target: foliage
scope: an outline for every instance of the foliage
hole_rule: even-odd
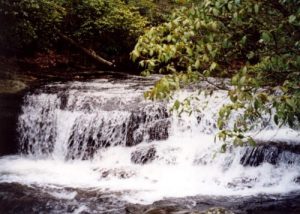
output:
[[[64,23],[70,30],[68,34],[75,36],[77,40],[83,42],[94,49],[99,49],[110,55],[129,51],[135,43],[138,36],[142,34],[147,23],[146,19],[142,17],[134,7],[127,5],[121,1],[117,0],[112,1],[102,0],[85,0],[80,3],[69,5],[69,13]]]
[[[162,23],[167,21],[173,10],[179,6],[189,5],[194,2],[196,1],[194,0],[126,0],[124,1],[128,4],[137,8],[141,15],[147,17],[151,25],[152,26],[156,26]]]
[[[5,0],[0,0],[0,21],[1,25],[0,32],[0,47],[12,51],[34,49],[50,48],[57,43],[58,39],[56,31],[59,31],[78,41],[83,45],[89,47],[93,46],[94,50],[107,51],[107,54],[126,51],[132,48],[137,38],[143,31],[147,23],[146,19],[140,15],[136,9],[120,0],[109,1],[107,0],[84,0],[80,1],[74,0],[15,0],[11,1]]]
[[[264,0],[203,0],[193,6],[176,10],[169,21],[151,29],[141,37],[131,55],[133,60],[138,60],[141,67],[145,69],[144,74],[156,72],[170,75],[159,81],[153,89],[146,94],[150,99],[162,98],[167,96],[180,86],[197,80],[202,80],[209,76],[230,77],[233,88],[228,93],[232,103],[223,107],[220,111],[218,125],[220,129],[219,137],[223,140],[233,139],[234,144],[240,145],[246,142],[253,143],[252,138],[247,138],[242,134],[250,129],[249,125],[267,113],[277,125],[281,126],[286,124],[295,128],[299,126],[300,114],[300,2],[296,0],[276,0],[272,1]],[[232,112],[243,108],[243,115],[237,119],[233,128],[228,130],[226,123]]]
[[[41,46],[46,45],[48,38],[55,38],[51,29],[55,26],[59,25],[61,22],[65,13],[65,9],[61,7],[61,1],[56,1],[18,0],[0,0],[0,21],[1,25],[0,30],[0,45],[1,49],[13,51],[23,49],[30,49],[34,46]],[[44,39],[38,39],[40,38],[46,38]],[[39,44],[35,44],[38,42],[39,40]]]

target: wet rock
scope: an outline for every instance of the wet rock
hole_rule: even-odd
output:
[[[199,125],[202,119],[202,117],[201,116],[197,116],[196,120],[197,118],[197,122]]]
[[[176,213],[181,214],[180,210],[183,211],[184,209],[184,207],[180,205],[178,205],[174,203],[169,203],[165,204],[164,201],[157,201],[159,202],[155,202],[151,205],[146,205],[132,204],[128,204],[125,209],[126,213],[129,214],[173,214],[171,213],[175,214]]]
[[[151,162],[155,159],[156,155],[156,149],[153,147],[149,147],[151,148],[145,148],[139,149],[131,153],[131,161],[136,164],[146,164]]]
[[[300,146],[298,145],[291,145],[284,143],[275,143],[269,142],[271,143],[263,144],[259,145],[255,147],[247,147],[244,151],[241,159],[240,162],[243,166],[258,166],[262,164],[263,163],[268,163],[274,165],[281,163],[294,164],[300,163],[300,156],[299,158],[300,150]]]
[[[124,207],[124,202],[114,197],[110,197],[109,193],[105,193],[97,190],[65,188],[63,190],[55,188],[40,187],[32,185],[32,187],[15,183],[0,183],[0,213],[11,214],[43,213],[79,213],[81,214],[98,213],[125,214]],[[56,196],[53,193],[62,191],[67,193],[76,191],[77,193],[76,198],[67,198],[61,197],[61,193]]]
[[[214,207],[204,210],[196,210],[185,208],[183,206],[175,204],[173,205],[157,206],[155,204],[147,206],[135,205],[127,206],[126,209],[126,213],[129,214],[233,214],[235,213],[227,209],[218,207]]]
[[[52,207],[48,205],[44,199],[36,200],[32,194],[34,194],[34,189],[30,187],[25,187],[19,184],[0,184],[0,213],[35,213],[40,209],[44,209],[44,211],[49,211]]]
[[[169,135],[168,128],[169,130],[170,125],[170,121],[163,120],[165,121],[159,121],[152,126],[149,130],[149,139],[150,141],[157,140],[164,140],[168,139]]]
[[[144,212],[142,213],[145,214],[165,214],[178,213],[176,207],[165,207],[163,208],[151,208],[147,210]]]
[[[21,110],[22,98],[23,94],[0,94],[0,137],[1,135],[0,144],[0,155],[13,154],[17,152],[18,148],[18,138],[17,129],[18,115]]]
[[[168,119],[169,116],[167,110],[163,105],[159,106],[153,106],[149,105],[141,108],[137,111],[132,113],[129,119],[126,137],[126,146],[134,146],[140,143],[144,140],[152,141],[157,140],[166,140],[169,136],[170,121]]]
[[[133,171],[127,171],[123,169],[103,169],[99,170],[99,171],[101,178],[115,177],[125,179],[127,179],[135,175],[135,172]]]
[[[267,162],[271,164],[276,164],[276,161],[278,157],[279,151],[277,147],[273,146],[257,146],[259,147],[247,148],[241,160],[241,164],[245,166],[257,166],[263,163],[263,162]]]
[[[298,178],[297,176],[294,180],[295,183],[300,184],[300,175]]]
[[[233,214],[233,212],[224,208],[211,208],[207,210],[202,212],[200,213],[202,214]]]
[[[207,165],[210,161],[211,163],[211,155],[209,154],[205,154],[201,156],[197,156],[193,162],[194,165]]]
[[[36,186],[28,186],[15,183],[0,183],[0,213],[11,214],[38,213],[101,213],[124,214],[159,214],[163,213],[172,214],[230,214],[234,213],[239,214],[300,214],[300,196],[299,192],[291,193],[287,195],[263,195],[243,197],[234,196],[230,197],[199,196],[180,198],[174,198],[158,201],[150,205],[130,204],[115,197],[112,193],[97,189],[91,189],[61,188],[56,188]],[[61,193],[56,196],[55,192],[64,192],[68,194],[76,192],[76,197],[61,197]],[[116,197],[120,193],[115,193]]]
[[[256,179],[243,177],[244,178],[239,178],[233,179],[233,181],[228,183],[227,186],[229,188],[234,188],[236,191],[238,187],[240,189],[248,188],[252,188],[254,184],[252,183],[255,183]]]
[[[141,114],[136,113],[132,113],[129,119],[127,131],[126,138],[126,146],[133,146],[138,144],[142,142],[143,138],[143,133],[141,133],[137,135],[135,135],[135,133],[138,129],[140,127],[141,123],[145,123],[146,115],[143,111]]]
[[[142,213],[146,211],[148,206],[145,206],[137,204],[127,204],[125,208],[125,213],[128,214]]]

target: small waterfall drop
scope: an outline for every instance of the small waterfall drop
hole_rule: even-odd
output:
[[[0,159],[0,182],[17,182],[31,185],[56,186],[83,188],[95,188],[112,192],[121,192],[122,197],[130,202],[149,203],[167,197],[181,197],[199,195],[217,195],[215,196],[270,194],[284,194],[288,192],[300,190],[300,142],[299,132],[286,128],[279,129],[272,125],[257,133],[252,133],[255,138],[263,142],[256,147],[231,147],[224,153],[220,152],[220,143],[213,140],[217,131],[216,125],[218,110],[229,101],[224,91],[216,91],[210,96],[200,95],[192,105],[199,110],[190,115],[183,113],[179,118],[177,114],[169,112],[173,101],[152,102],[144,99],[143,93],[153,84],[153,80],[131,78],[119,80],[103,79],[90,82],[72,82],[47,85],[26,96],[19,119],[20,155]],[[182,100],[194,92],[182,91],[173,97]]]
[[[29,154],[36,157],[51,157],[55,159],[82,159],[92,159],[97,151],[110,146],[134,146],[144,141],[147,142],[157,140],[162,140],[167,138],[170,125],[169,117],[166,106],[161,103],[157,103],[146,101],[142,98],[143,91],[133,87],[133,84],[113,84],[104,79],[98,82],[88,83],[80,83],[76,82],[65,85],[53,85],[47,86],[36,93],[27,95],[23,108],[23,113],[19,119],[19,127],[21,147],[21,152]],[[53,94],[51,90],[55,91]]]

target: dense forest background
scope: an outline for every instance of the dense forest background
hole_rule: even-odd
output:
[[[0,0],[0,20],[1,24],[0,35],[0,50],[2,55],[23,57],[34,56],[39,56],[40,64],[43,67],[50,67],[59,64],[73,64],[90,65],[91,57],[86,56],[82,51],[83,47],[102,56],[115,64],[124,66],[130,64],[129,59],[129,54],[137,41],[138,37],[142,35],[148,27],[157,25],[165,21],[172,8],[179,5],[175,2],[171,1],[158,1],[144,0],[140,1],[132,0],[125,1],[119,0],[110,1],[104,0],[41,0],[14,0],[12,1]]]
[[[244,137],[243,133],[251,128],[248,121],[255,121],[267,114],[279,126],[287,125],[295,128],[299,128],[300,113],[300,2],[296,0],[247,0],[200,0],[196,1],[140,0],[112,0],[0,0],[0,52],[2,56],[22,58],[42,69],[97,66],[141,72],[145,75],[156,73],[167,74],[145,96],[151,99],[169,98],[174,91],[188,84],[202,80],[209,81],[209,77],[229,78],[233,87],[215,86],[227,90],[232,103],[223,107],[219,114],[218,126],[220,130],[219,137],[224,140],[234,138],[234,144],[254,143],[252,139]],[[226,130],[224,124],[233,111],[243,109],[243,117],[238,118],[232,130]],[[188,103],[175,102],[174,106],[177,110]]]

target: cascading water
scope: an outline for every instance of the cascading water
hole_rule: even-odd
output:
[[[0,158],[0,183],[14,182],[31,186],[59,188],[49,193],[56,197],[74,199],[78,192],[62,190],[64,188],[86,188],[112,194],[126,201],[148,204],[167,197],[182,197],[202,195],[225,196],[248,196],[260,194],[284,194],[300,190],[300,143],[299,132],[286,128],[277,128],[270,124],[261,131],[252,133],[253,137],[263,142],[256,147],[230,148],[224,153],[220,152],[220,143],[215,141],[217,111],[225,103],[229,102],[224,91],[216,91],[210,96],[199,95],[199,100],[194,104],[201,112],[194,111],[191,116],[184,114],[180,117],[176,114],[168,111],[173,103],[145,101],[142,94],[152,84],[153,80],[131,78],[120,80],[103,79],[90,82],[73,82],[48,85],[26,96],[19,119],[20,154]],[[193,92],[180,91],[175,98],[181,100]],[[88,209],[87,206],[79,209]]]
[[[103,80],[96,83],[73,83],[69,85],[59,85],[47,86],[45,90],[49,87],[59,93],[46,93],[42,91],[38,94],[28,95],[25,99],[25,103],[23,107],[23,113],[20,117],[19,122],[19,127],[21,147],[21,152],[29,154],[36,157],[50,156],[54,159],[68,160],[73,159],[79,160],[90,159],[100,150],[107,147],[123,146],[133,146],[142,142],[166,139],[168,135],[169,120],[167,110],[161,103],[143,102],[142,91],[129,84],[113,84]]]

